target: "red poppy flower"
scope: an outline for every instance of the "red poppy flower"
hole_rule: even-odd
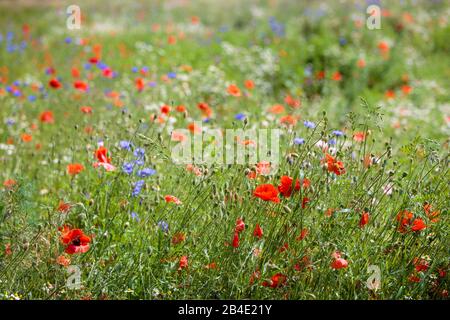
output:
[[[365,140],[366,136],[365,132],[355,132],[353,135],[353,139],[358,142],[363,142]]]
[[[166,105],[162,105],[164,106],[161,106],[160,110],[162,114],[168,115],[170,111],[170,106]]]
[[[31,142],[32,140],[32,135],[26,133],[22,133],[21,136],[21,140],[24,142]]]
[[[198,134],[202,132],[202,129],[194,123],[190,123],[188,126],[189,131],[194,134]]]
[[[165,197],[165,201],[168,203],[172,203],[170,202],[177,204],[177,205],[181,205],[182,203],[178,198],[172,195],[166,195]]]
[[[393,99],[395,96],[395,92],[392,90],[387,90],[385,94],[386,99]]]
[[[288,95],[287,95],[284,100],[286,104],[293,108],[297,108],[300,107],[301,104],[299,99],[294,99],[292,96]]]
[[[287,276],[281,273],[276,273],[278,274],[273,275],[269,281],[264,281],[262,284],[263,286],[268,287],[275,288],[280,287],[286,284],[287,278]]]
[[[261,239],[263,235],[263,231],[260,225],[258,224],[257,223],[253,232],[253,235],[259,239]]]
[[[3,186],[7,188],[7,189],[11,189],[18,183],[15,180],[11,179],[8,179],[3,182]]]
[[[278,187],[278,190],[283,196],[287,198],[291,196],[293,190],[299,190],[300,188],[300,183],[298,179],[296,180],[295,185],[294,187],[293,184],[293,178],[292,178],[288,176],[282,176],[280,180],[280,183]]]
[[[336,71],[332,76],[332,80],[336,81],[340,81],[342,80],[342,76],[340,72],[338,71]]]
[[[302,209],[305,209],[306,207],[310,201],[310,199],[306,197],[305,196],[302,200]]]
[[[440,210],[433,210],[431,204],[425,203],[423,208],[428,218],[430,218],[430,221],[433,223],[435,223],[439,221]]]
[[[364,227],[369,221],[369,213],[367,212],[363,212],[360,220],[359,225],[360,227]]]
[[[75,89],[82,91],[86,91],[90,88],[89,87],[87,83],[83,81],[78,80],[76,81],[75,81],[73,85]]]
[[[398,213],[396,218],[399,223],[399,229],[398,227],[399,232],[403,233],[407,231],[406,227],[410,224],[413,217],[413,213],[405,210]]]
[[[357,63],[357,66],[360,68],[364,68],[366,65],[366,63],[364,59],[359,59]]]
[[[62,85],[59,81],[58,79],[54,78],[49,81],[49,86],[55,89],[58,89],[62,87]]]
[[[415,283],[419,283],[421,280],[422,279],[418,276],[414,274],[411,274],[408,279],[411,282]]]
[[[382,54],[386,54],[388,53],[390,49],[388,43],[384,41],[381,41],[378,45],[378,47],[379,49]]]
[[[415,258],[413,262],[416,271],[419,272],[423,271],[427,271],[429,267],[429,264],[427,260],[423,259],[421,259]]]
[[[41,113],[39,118],[42,123],[54,123],[54,120],[53,113],[54,112],[46,110],[48,111],[44,111]]]
[[[70,211],[71,207],[71,204],[67,203],[63,202],[65,201],[60,201],[58,206],[57,210],[62,213],[66,213]]]
[[[178,105],[176,108],[177,111],[182,113],[186,111],[186,107],[183,105]]]
[[[327,166],[328,171],[331,172],[335,173],[336,175],[340,175],[345,173],[346,171],[344,167],[344,164],[340,161],[338,161],[333,157],[329,154],[327,152],[325,159]]]
[[[204,102],[202,102],[197,105],[198,109],[200,109],[202,113],[205,117],[209,118],[211,117],[213,113],[212,110],[208,104]]]
[[[401,88],[401,89],[405,96],[406,95],[407,95],[411,93],[412,89],[412,87],[408,85],[403,85]]]
[[[73,78],[78,78],[80,76],[80,72],[76,67],[72,67],[71,72]]]
[[[107,171],[114,171],[116,167],[111,164],[111,158],[107,157],[107,153],[108,151],[105,147],[101,146],[96,150],[95,155],[98,160],[99,161],[95,163],[92,165],[96,168],[100,166],[104,168]]]
[[[236,222],[235,231],[236,232],[241,232],[245,230],[245,224],[242,218],[238,218]]]
[[[92,107],[88,106],[82,106],[80,109],[81,112],[85,114],[91,114],[92,112]]]
[[[66,246],[65,251],[67,254],[84,253],[89,250],[89,244],[91,241],[90,237],[84,234],[81,229],[71,229],[67,226],[64,226],[61,230],[61,242]]]
[[[184,269],[188,267],[188,257],[185,255],[181,257],[179,261],[179,266],[178,270],[180,270]]]
[[[280,200],[278,197],[278,191],[273,185],[269,184],[264,184],[259,186],[255,189],[253,195],[265,201],[271,201],[279,204]]]
[[[168,43],[168,44],[172,45],[176,44],[177,40],[177,37],[173,35],[169,35],[167,39]]]
[[[296,238],[297,241],[301,241],[302,240],[307,236],[309,232],[307,228],[303,228],[301,231],[300,235],[297,237]]]
[[[304,178],[302,181],[302,187],[305,189],[310,187],[311,186],[311,182],[308,178]]]
[[[273,114],[280,114],[284,112],[285,110],[284,106],[280,104],[275,104],[277,105],[274,105],[267,111]]]
[[[141,78],[137,78],[135,81],[135,85],[137,89],[139,92],[143,90],[145,87],[145,81]]]
[[[418,218],[412,222],[411,230],[415,232],[418,232],[422,230],[426,229],[426,225],[422,219]]]
[[[238,248],[239,246],[239,236],[238,232],[234,232],[233,241],[232,240],[232,245],[234,248]]]
[[[348,267],[348,263],[345,259],[341,258],[337,258],[332,262],[331,267],[334,269],[339,269],[346,268]]]
[[[246,88],[250,90],[254,89],[254,82],[251,80],[245,80],[244,84]]]
[[[99,162],[108,163],[110,163],[111,159],[107,157],[107,153],[108,151],[105,147],[101,146],[95,151],[95,155]]]
[[[280,123],[289,126],[295,126],[297,122],[297,119],[293,116],[289,115],[287,115],[280,118]]]
[[[56,260],[57,264],[58,264],[65,267],[69,266],[71,261],[70,258],[65,257],[64,255],[59,255],[61,256],[58,256]]]
[[[82,164],[76,163],[71,164],[67,165],[67,170],[68,174],[73,176],[78,174],[84,170],[84,166]]]
[[[239,97],[241,96],[241,92],[239,88],[234,84],[232,84],[228,86],[227,91],[230,95],[237,97]]]

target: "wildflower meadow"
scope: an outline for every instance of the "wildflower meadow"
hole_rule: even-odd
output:
[[[231,0],[49,1],[0,1],[0,300],[138,299],[149,300],[207,299],[341,300],[448,299],[450,256],[449,189],[450,79],[450,5],[448,1],[363,1]]]

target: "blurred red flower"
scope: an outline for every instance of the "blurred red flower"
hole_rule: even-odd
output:
[[[49,86],[55,89],[58,89],[62,87],[62,85],[59,81],[58,79],[54,78],[49,81]]]
[[[257,223],[253,232],[253,235],[259,239],[261,239],[263,235],[263,231],[260,225],[258,224]]]
[[[278,274],[273,275],[269,281],[264,281],[262,284],[262,286],[274,288],[280,287],[286,284],[287,278],[287,276],[281,273],[276,273]]]
[[[276,203],[280,203],[280,199],[278,197],[278,190],[271,184],[263,184],[255,188],[253,195],[265,201],[271,201]]]
[[[76,163],[72,163],[74,164],[68,164],[67,166],[67,170],[68,174],[73,176],[78,174],[84,170],[84,166],[82,164]]]
[[[54,112],[46,110],[48,111],[44,111],[41,113],[39,118],[42,123],[54,123],[54,118],[53,113]]]

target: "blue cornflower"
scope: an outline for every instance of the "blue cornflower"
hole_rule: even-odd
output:
[[[295,138],[294,139],[294,144],[299,145],[301,145],[305,143],[305,140],[302,138],[297,138],[299,137]]]
[[[169,227],[168,223],[162,220],[157,223],[157,224],[160,229],[165,233],[167,233],[169,228]]]
[[[330,139],[328,142],[329,145],[335,145],[336,143],[336,139]]]
[[[103,62],[99,61],[98,61],[96,65],[97,65],[97,67],[101,70],[103,70],[109,67]]]
[[[150,70],[149,69],[147,66],[143,66],[141,69],[141,72],[146,73]]]
[[[338,130],[334,130],[332,133],[336,136],[339,137],[343,136],[345,134],[343,132]]]
[[[120,147],[125,150],[130,150],[132,145],[130,141],[123,140],[119,142]]]
[[[131,71],[134,73],[137,73],[138,72],[138,68],[136,67],[132,67]]]
[[[72,42],[72,38],[70,37],[66,37],[65,39],[65,43],[68,44],[70,44]]]
[[[133,220],[134,218],[134,220],[139,222],[140,220],[139,216],[138,215],[136,212],[131,212],[131,216]]]
[[[154,175],[156,172],[156,170],[149,168],[145,168],[141,170],[137,173],[138,176],[143,178],[146,177]]]
[[[135,197],[140,194],[140,193],[142,189],[145,184],[145,182],[144,180],[140,180],[136,182],[135,183],[133,189],[132,196]]]
[[[314,122],[308,121],[304,121],[304,126],[308,128],[313,129],[317,126],[316,125]]]
[[[175,79],[177,75],[175,72],[170,72],[166,75],[171,79]]]
[[[238,120],[242,121],[243,120],[246,118],[245,114],[241,113],[240,113],[236,115],[235,114],[235,119]]]
[[[143,158],[145,154],[145,150],[142,148],[136,148],[133,153],[136,158],[141,159]]]
[[[123,172],[124,172],[129,175],[133,172],[134,167],[133,163],[124,163],[122,167]]]
[[[146,162],[142,159],[138,159],[134,161],[134,164],[138,166],[143,166],[145,163]]]
[[[36,96],[32,95],[31,94],[28,98],[29,102],[33,102],[36,101]]]

